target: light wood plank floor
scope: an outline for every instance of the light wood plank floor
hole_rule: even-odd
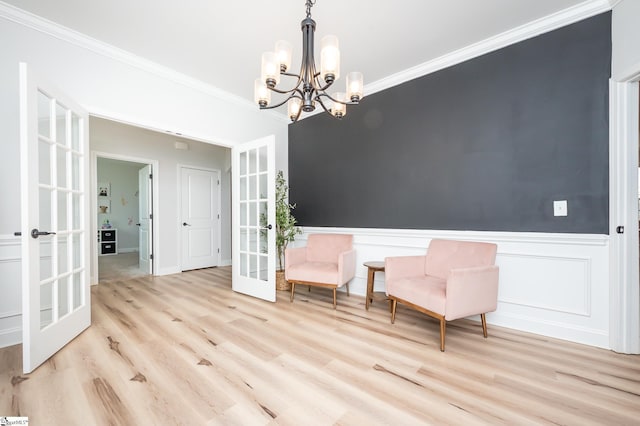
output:
[[[21,375],[21,346],[0,349],[0,416],[29,416],[32,425],[191,425],[220,424],[261,425],[266,424],[299,425],[529,424],[604,425],[640,424],[640,357],[555,340],[489,325],[489,339],[483,339],[479,323],[463,320],[448,324],[446,353],[438,351],[438,322],[400,306],[395,325],[390,324],[387,304],[378,301],[366,312],[363,297],[339,294],[337,311],[332,309],[330,290],[299,288],[294,303],[289,303],[289,294],[279,292],[277,303],[268,303],[230,291],[230,268],[216,268],[163,277],[148,277],[109,282],[93,288],[93,325],[29,376]]]

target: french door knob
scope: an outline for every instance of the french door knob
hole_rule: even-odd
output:
[[[260,228],[266,230],[270,230],[272,229],[272,225],[270,224],[269,224],[265,227]]]
[[[184,221],[182,225],[185,226],[191,226],[191,225],[185,222]]]
[[[33,230],[32,228],[31,234],[32,238],[36,239],[40,236],[45,235],[53,235],[57,234],[54,232],[44,231],[40,231],[36,228],[34,228]]]

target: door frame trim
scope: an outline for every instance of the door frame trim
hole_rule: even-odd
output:
[[[123,161],[138,163],[145,165],[151,165],[153,175],[159,176],[159,161],[151,159],[119,154],[91,150],[91,163],[90,167],[91,179],[91,188],[97,188],[97,159],[102,158]],[[158,232],[160,222],[159,205],[159,193],[158,178],[152,179],[152,212],[153,216],[152,235],[152,243],[151,252],[154,257],[152,263],[152,271],[151,275],[156,275],[158,268],[157,261],[159,253]],[[97,238],[92,238],[91,275],[91,285],[97,285],[99,281],[98,252],[98,243]],[[96,236],[98,231],[97,214],[97,191],[91,190],[91,204],[90,208],[92,235]]]
[[[638,197],[638,176],[639,137],[638,124],[640,109],[639,87],[640,71],[622,81],[610,80],[610,156],[609,167],[610,189],[610,239],[609,346],[613,351],[625,353],[640,353],[640,315],[638,230],[638,205],[631,201]],[[618,234],[616,228],[624,225],[625,234]]]
[[[208,172],[217,173],[219,183],[217,186],[217,214],[220,216],[217,225],[217,241],[219,250],[217,254],[217,266],[221,266],[222,248],[221,226],[222,218],[221,192],[222,184],[222,174],[221,170],[199,166],[194,166],[182,163],[178,163],[177,166],[177,197],[180,202],[178,220],[176,224],[178,231],[178,242],[179,264],[180,271],[183,271],[183,264],[184,262],[182,248],[182,229],[181,222],[183,221],[182,216],[182,169],[185,168]]]

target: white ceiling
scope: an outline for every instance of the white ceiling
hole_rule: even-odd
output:
[[[293,72],[297,71],[300,62],[301,44],[300,22],[305,16],[305,0],[182,0],[55,0],[2,0],[7,3],[116,47],[157,63],[251,101],[253,97],[253,82],[260,72],[260,58],[263,51],[272,50],[276,39],[286,39],[294,45]],[[519,26],[585,2],[581,0],[318,0],[312,10],[312,17],[317,22],[316,50],[323,35],[332,34],[339,36],[343,77],[349,71],[364,72],[365,85]]]

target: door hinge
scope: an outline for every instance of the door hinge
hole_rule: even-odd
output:
[[[220,185],[220,180],[217,180],[217,184]]]
[[[149,214],[149,219],[153,220],[151,219],[153,219],[153,214]]]
[[[149,258],[151,259],[149,260],[153,260],[154,256],[153,254],[150,254]]]
[[[220,214],[219,215],[218,213],[217,218],[220,219]]]
[[[220,249],[218,247],[217,252],[220,253]]]
[[[153,174],[149,174],[149,179],[153,179]]]

